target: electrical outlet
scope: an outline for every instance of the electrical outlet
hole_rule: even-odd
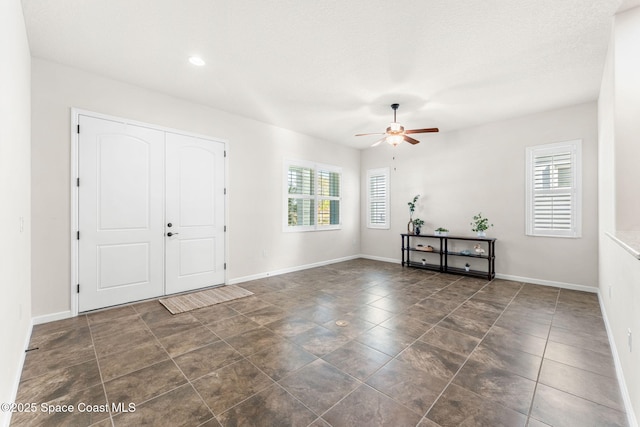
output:
[[[628,328],[627,334],[628,336],[628,343],[629,351],[632,352],[632,333],[631,328]]]

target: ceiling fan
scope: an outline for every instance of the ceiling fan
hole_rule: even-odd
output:
[[[414,145],[421,142],[407,135],[409,134],[439,132],[439,128],[430,128],[407,130],[396,121],[396,112],[400,104],[395,103],[390,106],[394,112],[394,117],[393,122],[389,124],[389,125],[384,133],[374,133],[358,134],[354,136],[381,135],[385,135],[383,138],[375,142],[372,146],[376,146],[385,141],[391,145],[396,146],[403,141],[406,141]]]

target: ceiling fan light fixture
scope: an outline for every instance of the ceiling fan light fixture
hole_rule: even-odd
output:
[[[420,141],[409,136],[408,134],[412,134],[434,132],[439,132],[439,128],[429,128],[405,130],[404,126],[398,123],[396,118],[396,114],[399,104],[396,103],[391,105],[394,115],[393,120],[386,129],[385,133],[369,133],[357,134],[354,136],[384,135],[382,138],[375,142],[372,146],[376,146],[383,142],[386,142],[394,147],[405,141],[413,145],[417,145]]]
[[[391,135],[386,138],[386,142],[391,145],[395,147],[400,144],[404,140],[403,135]]]
[[[401,131],[402,126],[398,123],[396,122],[391,122],[388,127],[390,131],[395,132]]]

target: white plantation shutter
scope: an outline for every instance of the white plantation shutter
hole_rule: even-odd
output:
[[[535,236],[580,237],[581,231],[581,140],[529,147],[527,149],[527,234]]]
[[[341,181],[342,175],[341,168],[329,165],[324,165],[303,161],[285,160],[284,198],[286,215],[283,230],[288,231],[314,231],[341,228],[341,215],[340,211],[341,197]]]
[[[389,212],[389,168],[382,168],[380,169],[367,170],[367,227],[371,228],[390,229]]]

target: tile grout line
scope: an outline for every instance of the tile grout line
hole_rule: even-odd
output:
[[[553,325],[553,319],[554,319],[560,297],[561,290],[559,289],[557,294],[553,313],[551,317],[551,321],[549,325],[549,329],[547,333],[547,337],[545,343],[544,349],[542,353],[540,366],[538,369],[538,373],[536,379],[532,397],[527,416],[527,426],[529,425],[531,418],[531,414],[533,410],[535,398],[539,383],[542,368],[544,364],[545,356],[550,337],[551,329]]]
[[[403,407],[413,413],[419,416],[416,412],[386,393],[377,389],[365,382],[372,377],[393,361],[408,348],[420,340],[420,338],[433,329],[447,316],[439,321],[413,341],[407,347],[394,356],[391,356],[383,352],[382,353],[390,357],[390,359],[369,375],[367,377],[364,381],[361,381],[361,385],[357,387],[338,401],[319,416],[320,418],[329,412],[341,402],[356,391],[360,386],[364,385],[382,394],[397,404]],[[464,278],[465,277],[460,277],[437,291],[434,292],[430,295],[420,300],[421,301],[427,299],[451,286]],[[449,314],[461,306],[474,295],[490,283],[490,281],[464,301],[450,311]],[[380,325],[385,321],[376,324],[376,326],[380,326],[391,331],[391,330]],[[438,273],[429,277],[436,277],[443,273]],[[421,421],[426,415],[430,409],[421,417]],[[368,347],[372,348],[365,344],[360,343]],[[336,368],[343,372],[337,366]],[[396,315],[403,314],[401,313],[397,313]]]
[[[160,341],[160,340],[151,329],[151,328],[144,319],[140,316],[142,320],[145,324],[160,346],[165,352],[174,365],[184,377],[196,394],[201,400],[212,415],[210,419],[214,419],[220,423],[215,413],[193,384],[191,380],[184,372],[164,346]],[[201,326],[202,326],[212,333],[223,342],[233,348],[221,337],[213,331],[197,317],[193,316]],[[185,384],[179,386],[146,400],[147,401],[141,403],[141,405],[156,398],[169,393],[185,385]],[[193,351],[205,347],[213,343],[210,343],[194,349],[189,351]],[[224,366],[229,366],[242,360],[241,359]],[[194,379],[194,381],[199,379],[209,374],[209,373]],[[232,308],[227,307],[239,314],[241,314]],[[187,353],[178,354],[177,357]]]
[[[239,402],[222,412],[222,414],[247,401],[257,394],[272,386],[276,385],[291,397],[317,417],[308,425],[312,424],[316,421],[321,419],[328,424],[330,424],[321,417],[358,389],[363,385],[368,385],[363,381],[343,371],[321,357],[307,351],[307,352],[317,358],[315,360],[290,372],[278,380],[271,378],[267,373],[263,371],[250,360],[246,356],[245,359],[266,376],[273,381],[273,383]],[[353,379],[358,383],[355,388],[326,410],[319,415],[298,398],[289,392],[280,382],[281,381],[295,374],[317,360],[321,360]],[[288,342],[306,351],[303,347],[292,341],[288,338],[280,335],[263,325],[259,325],[280,336]],[[310,319],[306,319],[321,327],[325,327],[321,325]],[[349,342],[354,341],[353,337]],[[379,325],[379,323],[374,325],[374,327]],[[406,408],[402,403],[401,405]],[[343,347],[341,346],[337,348]],[[326,354],[332,353],[330,352]]]
[[[525,284],[520,282],[520,287],[508,303],[483,336],[466,358],[442,390],[436,399],[432,403],[423,416],[421,422],[428,419],[427,415],[433,408],[438,401],[453,382],[454,379],[466,364],[473,353],[480,345],[513,301],[521,291]],[[483,289],[491,284],[495,279],[486,284],[449,313],[451,314]],[[478,396],[483,399],[487,399],[486,398],[470,390],[464,389]],[[498,403],[493,402],[508,409],[512,409]],[[443,321],[446,317],[445,316],[438,324]]]
[[[550,325],[547,339],[542,359],[543,359],[538,373],[538,379],[536,382],[536,388],[534,391],[534,396],[539,382],[539,377],[541,373],[544,362],[544,354],[546,354],[547,345],[551,342],[558,344],[577,348],[583,350],[582,348],[556,341],[550,339],[551,330],[554,327],[553,322],[560,300],[560,296],[562,292],[562,289],[560,289],[554,310],[554,313],[552,317],[552,322]],[[601,406],[605,407],[614,411],[620,412],[626,415],[626,411],[623,409],[615,408],[607,404],[595,401],[590,398],[576,394],[572,392],[563,390],[559,388],[545,384],[542,384],[557,391],[563,393],[570,395],[582,400]],[[572,365],[552,359],[547,359],[553,362],[577,370],[605,378],[609,380],[613,379],[617,381],[615,377],[610,376]],[[565,329],[571,331],[570,329],[559,326],[555,326],[556,328]],[[533,398],[532,401],[529,413],[533,410]]]
[[[85,315],[89,329],[91,340],[94,352],[96,364],[99,372],[101,385],[103,390],[104,396],[106,400],[109,417],[112,427],[116,426],[115,425],[112,412],[108,394],[107,393],[105,383],[102,372],[98,356],[94,337],[91,323],[88,316],[89,315]]]

